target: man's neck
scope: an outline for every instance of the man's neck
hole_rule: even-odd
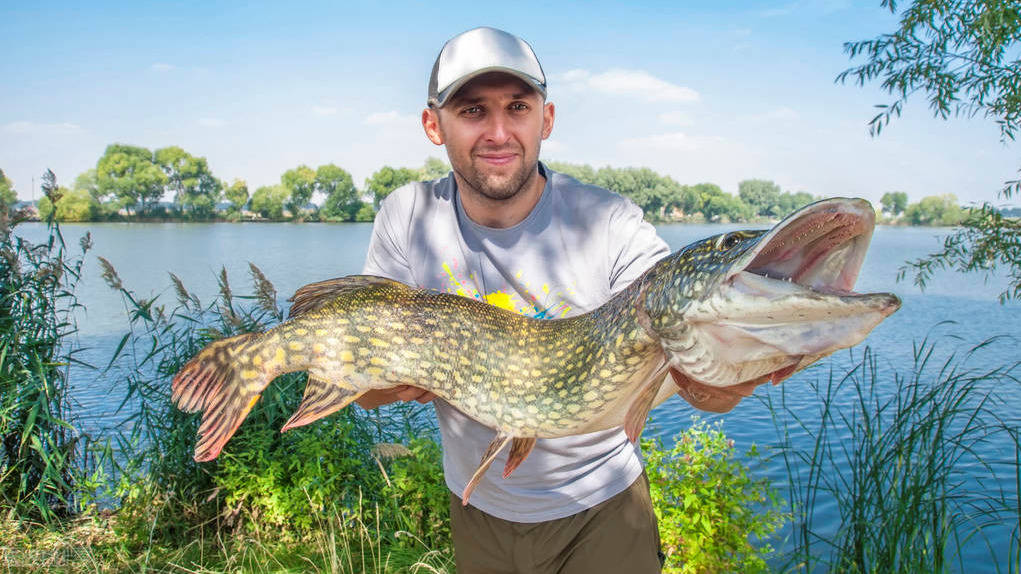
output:
[[[541,197],[547,179],[542,175],[537,166],[535,172],[525,183],[520,191],[513,196],[503,200],[495,200],[479,193],[473,189],[455,172],[454,176],[458,186],[461,204],[467,216],[474,222],[485,227],[496,228],[509,228],[526,219]]]

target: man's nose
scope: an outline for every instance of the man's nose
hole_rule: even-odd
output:
[[[510,137],[510,118],[504,113],[494,113],[489,115],[486,127],[485,136],[486,140],[498,144],[505,143]]]

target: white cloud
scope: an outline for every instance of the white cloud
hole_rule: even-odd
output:
[[[208,117],[204,118],[200,118],[197,123],[202,127],[217,128],[225,126],[227,124],[224,120],[217,118],[211,118]]]
[[[368,115],[362,122],[367,125],[392,126],[408,126],[417,125],[420,121],[419,117],[409,114],[402,114],[395,110],[385,112],[375,112]]]
[[[623,139],[617,144],[624,149],[647,149],[665,151],[693,151],[698,149],[702,146],[695,139],[682,132],[672,132],[647,136]]]
[[[165,63],[155,63],[151,65],[151,70],[158,72],[168,72],[176,68],[175,66]]]
[[[699,100],[699,94],[693,89],[675,84],[657,77],[643,70],[621,69],[612,69],[596,75],[586,70],[575,69],[562,74],[557,79],[569,89],[586,91],[591,90],[614,95],[638,97],[650,102],[693,102]]]
[[[41,123],[26,121],[17,121],[3,125],[3,131],[7,133],[26,135],[58,135],[74,133],[81,131],[81,127],[76,124],[66,122],[56,123]]]
[[[680,111],[670,111],[659,114],[658,118],[661,123],[665,125],[678,126],[690,126],[693,122],[689,115]]]

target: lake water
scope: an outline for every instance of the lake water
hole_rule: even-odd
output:
[[[63,224],[64,237],[72,244],[87,231],[92,234],[94,246],[86,261],[78,295],[86,310],[79,315],[79,343],[86,348],[79,358],[96,365],[105,365],[128,324],[121,297],[107,286],[100,277],[96,256],[106,257],[117,269],[126,287],[145,297],[158,294],[169,307],[176,301],[167,272],[173,272],[205,303],[217,294],[217,273],[225,266],[237,292],[249,292],[248,262],[256,264],[274,284],[283,300],[300,286],[318,280],[360,272],[371,228],[371,224],[200,224],[178,223],[148,224]],[[905,261],[939,250],[939,228],[878,228],[856,288],[859,292],[893,291],[903,298],[903,308],[872,332],[867,343],[877,354],[881,380],[893,380],[894,373],[911,374],[913,344],[927,337],[938,342],[936,357],[962,352],[995,336],[1007,337],[978,351],[967,364],[976,368],[1006,365],[1018,361],[1017,338],[1021,333],[1021,304],[999,304],[996,297],[1007,282],[1001,277],[986,281],[979,275],[938,274],[924,293],[909,282],[896,282],[897,270]],[[119,400],[118,380],[78,370],[72,373],[73,394],[85,425],[95,433],[112,425]],[[764,403],[750,398],[726,415],[702,416],[709,421],[724,420],[724,430],[742,450],[750,444],[769,445],[776,440],[776,431]],[[806,380],[825,380],[832,369],[839,376],[861,353],[860,349],[839,353],[783,383],[794,400],[812,401],[807,395],[798,396]],[[655,409],[649,432],[668,437],[689,425],[694,411],[677,397]],[[657,228],[673,249],[735,226],[669,224]],[[1017,428],[1020,424],[1021,389],[1003,389],[1010,406],[1001,415]],[[774,484],[782,489],[785,474],[777,461],[755,471],[774,479]],[[19,225],[18,234],[32,241],[46,236],[43,224]],[[967,562],[971,567],[989,560],[983,544],[969,546]],[[994,466],[1013,458],[1013,452],[993,447],[983,454]],[[1010,524],[991,534],[991,544],[1006,553]],[[825,512],[836,512],[823,503],[820,523],[826,523]],[[1014,476],[1006,476],[1003,483],[1013,484]],[[757,395],[779,391],[762,388]],[[991,564],[981,571],[995,571]],[[808,415],[812,405],[804,405]]]

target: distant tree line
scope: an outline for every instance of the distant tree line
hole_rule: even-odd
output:
[[[300,165],[283,173],[278,184],[259,187],[251,193],[245,181],[236,179],[228,183],[212,175],[205,158],[194,156],[176,145],[154,150],[138,146],[114,144],[108,146],[94,168],[80,174],[70,188],[60,187],[54,197],[58,197],[56,204],[47,197],[40,198],[37,205],[40,218],[45,218],[55,211],[55,218],[65,221],[180,219],[196,221],[225,220],[372,221],[381,198],[397,187],[412,181],[438,178],[448,174],[449,166],[439,159],[430,158],[418,169],[383,167],[366,180],[363,193],[356,186],[349,172],[331,163],[312,168],[306,165]],[[0,170],[0,199],[9,205],[16,202],[17,195]]]
[[[79,175],[70,188],[63,187],[38,201],[39,216],[46,219],[55,209],[55,217],[62,221],[174,219],[201,221],[217,220],[324,221],[371,221],[382,200],[393,190],[412,181],[425,181],[445,176],[451,168],[441,160],[429,157],[420,168],[384,166],[368,177],[359,191],[349,172],[331,163],[314,168],[303,164],[282,173],[278,184],[259,187],[250,193],[245,181],[236,179],[228,183],[213,176],[204,157],[196,157],[176,145],[152,151],[135,145],[111,144],[97,162],[96,167]],[[739,222],[779,218],[818,198],[804,191],[786,192],[773,182],[762,178],[739,181],[736,197],[713,183],[681,184],[648,168],[612,168],[548,161],[549,167],[586,183],[605,187],[633,200],[652,222]],[[959,224],[967,214],[952,194],[926,197],[911,205],[905,192],[888,192],[881,199],[880,221],[893,224],[951,226]],[[16,204],[17,194],[0,169],[0,203]]]
[[[603,167],[596,170],[590,166],[549,161],[551,169],[570,175],[582,182],[607,188],[629,198],[644,210],[647,219],[654,221],[707,221],[720,222],[747,221],[762,218],[779,218],[818,198],[804,191],[794,193],[783,191],[775,182],[759,179],[739,181],[737,197],[725,192],[717,184],[705,183],[684,186],[668,176],[661,175],[648,168],[621,168]]]

